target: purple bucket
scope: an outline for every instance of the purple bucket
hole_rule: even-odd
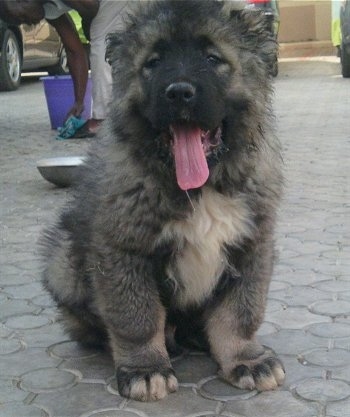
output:
[[[52,129],[56,129],[64,125],[64,121],[68,112],[74,103],[75,100],[73,82],[70,75],[65,75],[61,76],[48,76],[39,78],[43,81],[48,110]],[[90,77],[88,80],[84,102],[85,109],[81,116],[85,119],[89,119],[91,116],[92,101],[91,96],[91,89],[92,85]]]

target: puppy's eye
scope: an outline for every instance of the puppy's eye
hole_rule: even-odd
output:
[[[157,55],[153,55],[155,56],[151,56],[144,64],[144,68],[148,69],[152,69],[157,67],[159,65],[160,61],[160,57]]]
[[[224,63],[223,59],[219,56],[215,54],[209,54],[206,59],[208,63],[215,66]]]

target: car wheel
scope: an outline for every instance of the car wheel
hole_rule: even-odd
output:
[[[69,74],[69,70],[67,62],[67,56],[66,52],[64,48],[62,48],[59,55],[59,62],[54,66],[47,69],[47,70],[50,75],[65,75]]]
[[[350,45],[347,46],[347,49],[344,44],[342,44],[341,49],[341,60],[342,74],[344,78],[349,78],[350,76]]]
[[[4,35],[3,42],[1,46],[0,73],[0,91],[9,91],[17,89],[20,86],[21,76],[22,56],[18,41],[14,33],[10,30],[6,30]]]

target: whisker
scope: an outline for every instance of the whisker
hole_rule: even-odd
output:
[[[185,192],[190,203],[192,207],[194,213],[196,211],[195,207],[193,203],[187,190]]]

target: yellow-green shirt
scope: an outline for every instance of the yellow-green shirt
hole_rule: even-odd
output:
[[[84,34],[82,26],[82,19],[78,12],[74,10],[72,10],[68,12],[73,21],[78,33],[80,39],[83,44],[85,44],[89,43]]]

